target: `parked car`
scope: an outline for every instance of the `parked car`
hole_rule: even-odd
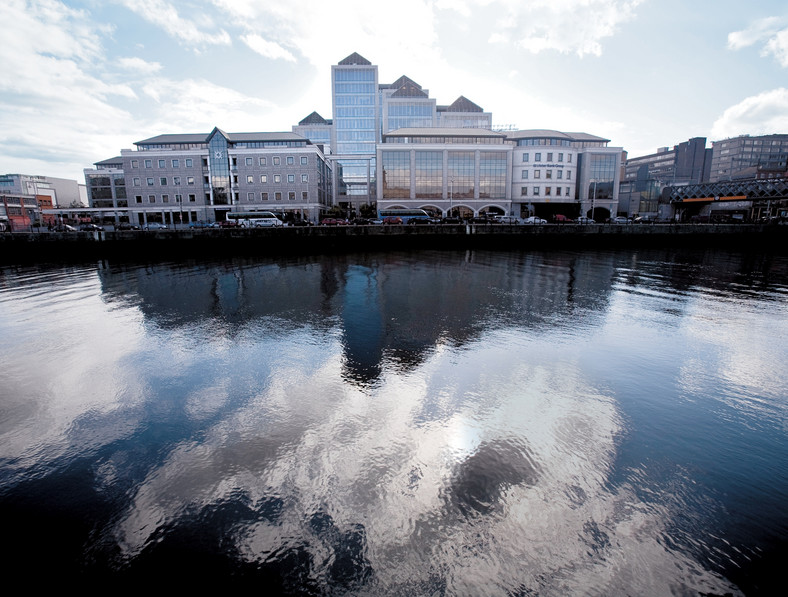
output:
[[[235,228],[240,227],[240,223],[235,220],[225,220],[218,223],[220,228]]]
[[[77,230],[76,228],[70,225],[66,224],[59,224],[53,228],[54,231],[59,232],[76,232]]]
[[[531,216],[526,218],[522,221],[526,224],[535,224],[533,225],[542,224],[546,224],[547,220],[540,218],[536,216]]]
[[[553,220],[558,223],[570,223],[574,221],[570,218],[562,214],[556,214],[553,216]]]
[[[520,224],[521,220],[514,216],[508,215],[510,216],[494,216],[493,222],[499,224],[506,224],[513,225]]]
[[[140,230],[140,226],[132,224],[128,222],[120,222],[115,226],[115,230],[121,230],[119,231],[128,230]]]
[[[383,219],[383,224],[386,225],[400,225],[403,223],[402,218],[395,216],[388,216],[384,218]]]
[[[374,218],[369,220],[369,224],[372,225],[381,225],[383,224],[383,220],[378,218]]]
[[[165,230],[169,228],[165,225],[160,223],[155,222],[151,222],[146,225],[146,230]]]
[[[189,223],[189,228],[210,228],[212,227],[212,223],[207,221],[200,220],[198,221],[194,221]]]
[[[457,225],[462,224],[462,220],[458,217],[446,217],[441,220],[442,225],[443,224],[453,224]]]
[[[82,231],[102,231],[105,229],[104,228],[95,224],[90,223],[86,223],[81,225],[80,224],[79,230]]]
[[[627,218],[622,216],[618,216],[611,219],[609,223],[616,224],[627,224],[631,222],[632,221]]]
[[[581,224],[596,224],[595,220],[592,219],[587,217],[582,216],[575,219],[576,223]]]

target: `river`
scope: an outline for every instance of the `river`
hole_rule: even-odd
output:
[[[0,518],[6,546],[6,580],[147,584],[163,577],[199,587],[216,580],[270,594],[319,595],[768,595],[788,556],[788,256],[740,251],[645,250],[566,252],[425,251],[196,261],[4,267],[0,271]]]

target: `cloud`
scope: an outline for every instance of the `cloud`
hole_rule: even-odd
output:
[[[193,46],[214,45],[231,45],[230,35],[222,29],[217,30],[216,25],[206,17],[204,11],[198,11],[203,21],[203,29],[194,21],[181,17],[175,7],[164,0],[120,0],[124,6],[141,17],[164,30],[168,35],[182,43]]]
[[[571,0],[536,0],[527,3],[505,0],[501,0],[497,3],[505,14],[499,19],[496,30],[490,38],[490,43],[508,43],[535,54],[552,50],[567,54],[574,53],[581,57],[588,54],[598,56],[602,54],[602,39],[613,36],[621,25],[635,18],[635,9],[644,0],[586,0],[581,3]]]
[[[728,38],[728,47],[733,50],[737,50],[754,45],[764,43],[761,52],[761,56],[773,55],[781,66],[788,68],[788,26],[786,19],[778,17],[769,17],[756,21],[745,30],[729,33]]]
[[[259,35],[255,34],[246,34],[241,38],[252,50],[265,57],[273,59],[283,59],[292,62],[296,62],[296,58],[292,54],[277,43],[268,41]]]
[[[151,74],[159,71],[162,69],[162,65],[157,62],[149,62],[137,57],[133,57],[129,58],[121,58],[116,61],[121,68],[131,71],[147,74]]]
[[[718,139],[727,138],[745,134],[751,134],[756,135],[782,133],[788,131],[788,88],[779,88],[746,98],[737,104],[728,108],[715,122],[712,128],[712,137]]]

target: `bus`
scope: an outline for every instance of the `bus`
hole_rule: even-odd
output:
[[[399,218],[402,224],[408,224],[412,220],[423,220],[428,223],[431,219],[429,214],[424,210],[420,209],[392,208],[382,209],[378,211],[378,217],[386,223],[386,218]]]
[[[267,211],[254,211],[250,212],[228,212],[226,215],[227,220],[237,222],[239,226],[248,227],[268,227],[283,226],[283,223],[273,212]]]

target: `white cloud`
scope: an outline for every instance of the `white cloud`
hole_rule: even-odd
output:
[[[171,37],[183,43],[196,46],[209,45],[231,45],[231,39],[228,33],[222,29],[218,29],[204,14],[200,12],[203,22],[203,28],[209,31],[202,30],[197,22],[181,17],[175,7],[164,0],[121,0],[122,4],[149,22],[161,28]]]
[[[132,57],[128,58],[121,58],[116,61],[121,68],[131,71],[147,74],[151,74],[159,71],[162,69],[162,65],[157,62],[149,62],[137,57]]]
[[[500,10],[506,14],[498,19],[498,30],[491,39],[491,43],[506,42],[508,37],[515,46],[533,53],[553,50],[562,53],[574,53],[581,57],[587,54],[598,56],[602,54],[602,39],[613,36],[621,25],[635,18],[635,9],[644,0],[585,0],[581,2],[574,0],[536,0],[526,3],[513,0],[499,0]]]
[[[746,134],[754,135],[784,133],[788,131],[788,88],[779,88],[746,98],[739,103],[728,108],[715,122],[712,128],[712,136],[715,140]]]
[[[277,43],[268,41],[259,35],[255,34],[246,34],[241,38],[252,50],[265,57],[273,59],[283,59],[292,62],[296,62],[296,58],[292,54]]]
[[[769,17],[756,21],[745,30],[729,33],[728,38],[728,47],[733,50],[737,50],[757,44],[764,44],[760,55],[765,56],[773,55],[782,66],[788,68],[788,26],[785,18],[775,17]]]

